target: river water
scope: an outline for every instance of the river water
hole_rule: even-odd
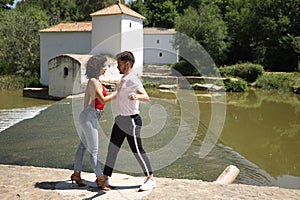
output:
[[[194,99],[185,98],[185,101],[178,101],[174,95],[149,91],[151,101],[140,105],[143,122],[143,142],[151,160],[155,176],[179,178],[200,179],[206,181],[214,181],[228,165],[234,164],[241,170],[235,182],[244,184],[276,186],[300,189],[300,99],[299,95],[256,90],[245,93],[226,93],[226,103],[214,102],[209,94],[197,94]],[[80,129],[77,122],[79,113],[82,109],[82,97],[66,99],[56,102],[24,98],[17,93],[2,92],[0,99],[0,124],[2,128],[0,132],[0,163],[6,164],[29,165],[72,169],[74,156],[79,140]],[[114,121],[115,108],[114,103],[108,103],[105,108],[105,112],[99,122],[100,142],[99,159],[104,164],[110,132]],[[120,172],[141,175],[139,166],[130,152],[128,145],[125,141],[116,162],[116,172]],[[205,156],[199,156],[210,130],[217,130],[212,119],[218,120],[224,114],[224,120],[220,134],[210,150]],[[225,113],[217,113],[216,118],[213,113],[213,108],[226,105]],[[91,171],[88,162],[88,156],[86,156],[84,170]],[[9,127],[4,123],[10,123]],[[187,108],[191,109],[186,112]]]
[[[0,91],[0,132],[1,132],[23,120],[32,118],[37,115],[43,110],[45,109],[53,103],[52,101],[42,100],[22,97],[22,91],[18,90],[16,91]]]

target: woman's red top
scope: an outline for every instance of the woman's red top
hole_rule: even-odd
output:
[[[103,110],[105,104],[101,102],[96,98],[95,98],[92,103],[92,105],[95,105],[95,108],[99,110]],[[103,96],[106,96],[107,91],[106,90],[106,89],[102,83],[101,82],[102,88],[102,92]]]

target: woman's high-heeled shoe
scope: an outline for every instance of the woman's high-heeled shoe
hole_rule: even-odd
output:
[[[96,180],[96,184],[98,185],[98,188],[100,188],[105,191],[108,191],[112,189],[110,187],[106,185],[106,180],[104,176],[100,176],[102,177],[98,177]]]
[[[79,187],[84,187],[87,185],[83,183],[81,177],[80,176],[80,172],[78,173],[74,172],[71,176],[72,186],[74,186],[74,183],[73,182],[75,181]]]

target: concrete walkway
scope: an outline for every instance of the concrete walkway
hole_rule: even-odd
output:
[[[167,178],[156,178],[158,187],[151,191],[142,192],[138,192],[138,187],[144,182],[144,177],[135,177],[123,174],[113,174],[111,180],[111,184],[117,187],[114,190],[105,192],[96,188],[88,187],[81,188],[77,187],[73,188],[69,178],[73,171],[66,169],[60,169],[7,165],[0,165],[0,200],[11,200],[74,200],[81,199],[85,200],[114,199],[118,200],[127,199],[157,199],[161,200],[178,199],[219,199],[241,199],[274,200],[279,199],[300,200],[300,190],[294,190],[275,187],[262,187],[236,184],[224,185],[205,182],[198,180],[175,179]],[[82,178],[90,185],[94,184],[95,175],[91,173],[82,173]]]

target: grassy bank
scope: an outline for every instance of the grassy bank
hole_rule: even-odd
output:
[[[255,87],[261,88],[267,90],[275,90],[281,92],[291,92],[293,87],[300,87],[300,73],[296,72],[292,73],[279,73],[265,72],[264,74],[257,79],[254,85],[255,85]]]
[[[6,75],[4,76],[0,76],[0,90],[13,90],[22,89],[24,86],[24,78],[20,76],[14,75]]]
[[[24,76],[16,75],[2,75],[4,76],[0,76],[0,90],[15,90],[22,89],[25,87],[40,87],[39,80],[38,76],[22,77]]]
[[[252,85],[259,88],[267,90],[276,90],[282,92],[291,92],[293,87],[300,87],[300,72],[288,73],[281,73],[263,72]],[[4,76],[0,76],[0,90],[15,90],[22,89],[25,87],[42,87],[39,83],[39,79],[37,76],[27,77],[20,76],[16,75],[6,75]],[[237,91],[241,92],[239,88],[246,84],[240,80],[239,82],[231,82],[225,83],[226,91]],[[145,83],[145,88],[158,88],[158,84],[150,83]]]
[[[219,70],[222,77],[232,77],[239,78],[248,83],[249,85],[266,90],[272,90],[282,92],[293,92],[294,88],[299,88],[300,84],[300,72],[268,72],[264,71],[264,67],[261,65],[250,63],[240,63],[235,65],[229,66],[220,67]],[[233,87],[231,85],[233,84],[225,84],[226,87],[229,87],[230,91],[236,91],[234,88],[242,86],[243,82],[235,82]]]

